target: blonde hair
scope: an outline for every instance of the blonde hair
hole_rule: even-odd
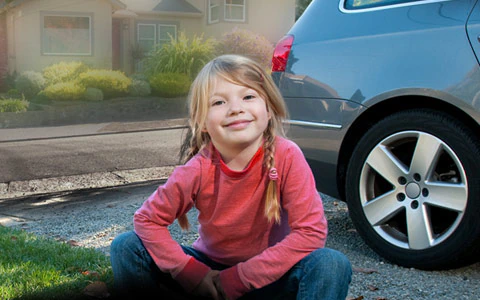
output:
[[[189,122],[188,131],[181,148],[180,156],[184,164],[211,142],[209,134],[204,131],[208,108],[208,101],[213,91],[216,79],[221,78],[234,84],[243,86],[253,89],[266,101],[267,109],[272,114],[264,134],[264,157],[263,162],[267,173],[276,166],[274,158],[275,152],[275,136],[285,136],[284,122],[288,114],[283,98],[271,77],[261,65],[251,59],[238,55],[222,55],[212,60],[203,67],[192,84],[188,98],[189,106]],[[280,212],[281,208],[277,194],[276,181],[270,179],[265,194],[265,216],[271,221],[280,222]],[[186,215],[182,215],[178,219],[180,226],[184,229],[188,229],[189,225]]]

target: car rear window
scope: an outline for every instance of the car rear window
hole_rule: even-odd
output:
[[[355,10],[362,9],[379,7],[400,4],[415,2],[421,2],[421,1],[425,2],[425,0],[345,0],[344,4],[344,8],[348,10]]]

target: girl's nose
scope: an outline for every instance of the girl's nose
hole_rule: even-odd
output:
[[[244,102],[242,100],[244,99],[234,99],[229,101],[229,114],[237,114],[245,111],[243,106]]]

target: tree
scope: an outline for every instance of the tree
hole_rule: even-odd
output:
[[[295,19],[298,20],[299,16],[300,17],[311,2],[313,0],[296,0],[296,15]]]

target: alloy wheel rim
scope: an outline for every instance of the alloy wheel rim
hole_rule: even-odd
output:
[[[389,136],[376,145],[369,154],[361,170],[360,183],[360,199],[364,215],[374,230],[386,241],[398,247],[414,250],[422,250],[430,248],[444,241],[455,232],[465,212],[468,198],[468,183],[464,168],[460,160],[452,149],[443,141],[428,133],[417,131],[404,131]]]

